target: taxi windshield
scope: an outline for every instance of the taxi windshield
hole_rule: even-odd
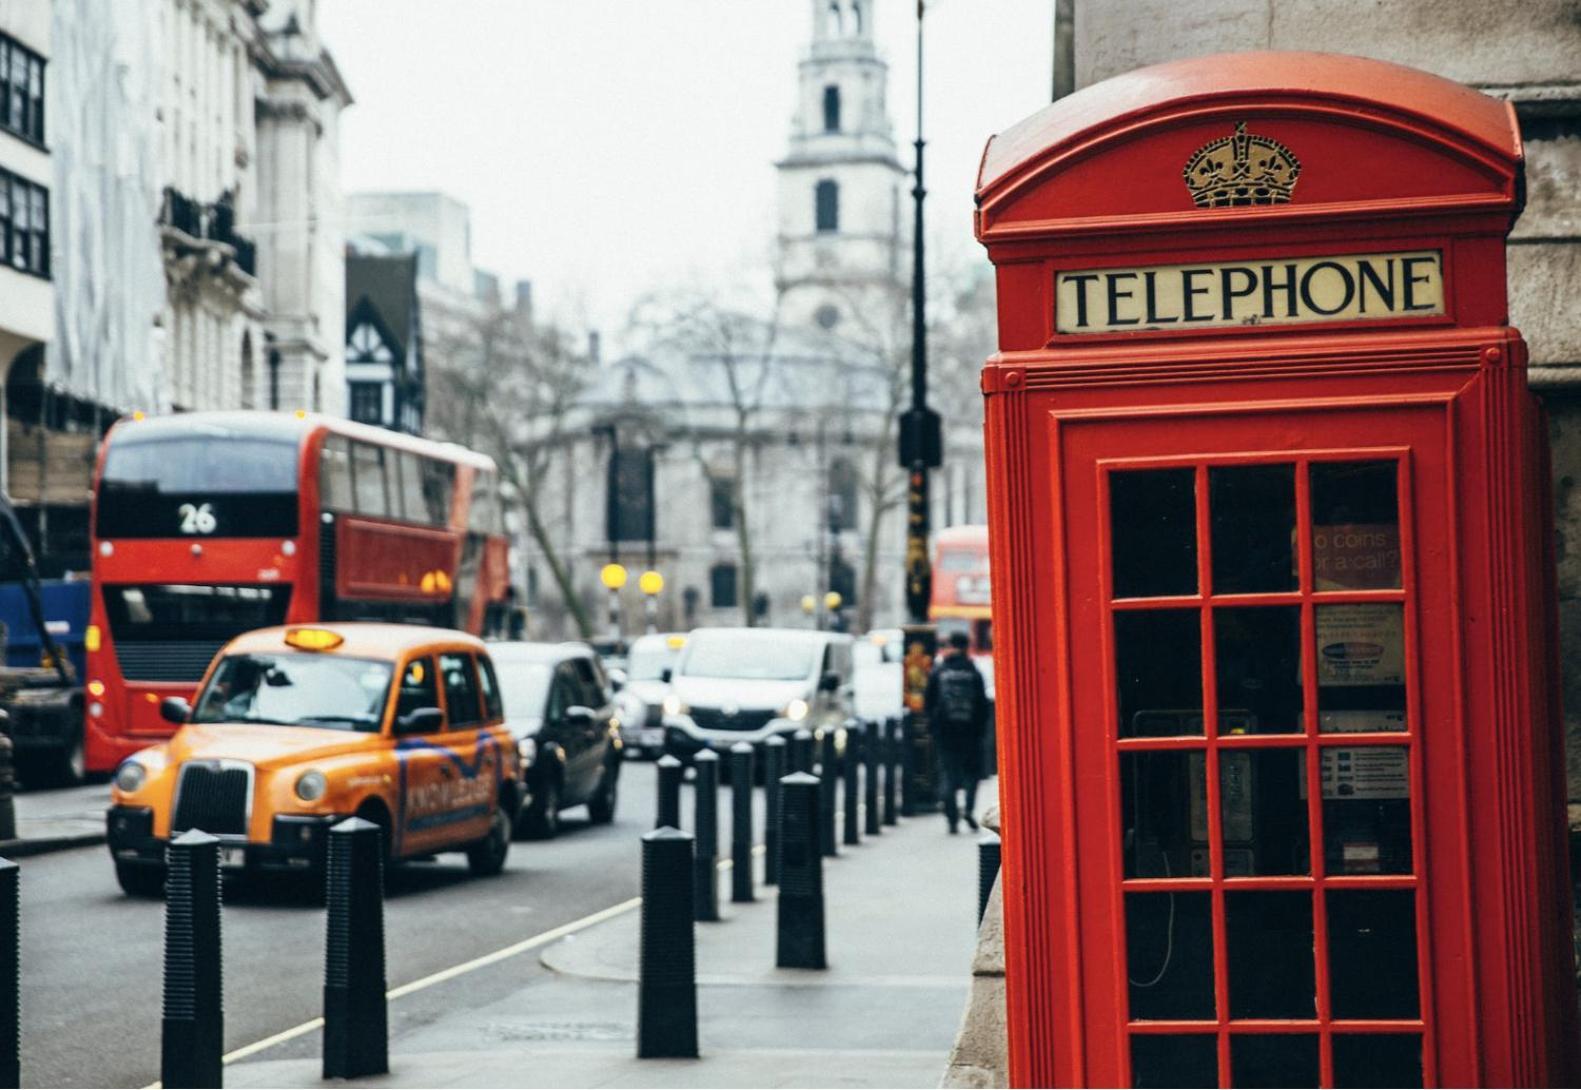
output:
[[[196,723],[242,723],[316,727],[371,732],[379,730],[393,672],[390,662],[307,653],[249,654],[226,655],[200,696],[190,721]]]

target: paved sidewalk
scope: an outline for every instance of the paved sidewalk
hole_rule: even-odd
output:
[[[105,812],[109,805],[109,785],[91,784],[77,787],[21,792],[14,796],[17,839],[0,841],[0,857],[21,857],[59,850],[105,843]]]
[[[975,938],[976,856],[973,836],[945,836],[943,817],[910,818],[825,863],[828,971],[774,969],[776,910],[773,890],[758,886],[759,900],[747,906],[729,904],[729,870],[720,872],[723,922],[697,925],[701,1060],[637,1061],[635,1054],[638,911],[628,912],[544,947],[539,959],[551,972],[523,976],[528,982],[497,1001],[475,1007],[456,1002],[445,1015],[391,1039],[391,1075],[352,1082],[367,1086],[638,1087],[935,1087],[942,1076],[967,997]],[[228,1087],[322,1086],[318,1057],[236,1064],[225,1071]]]

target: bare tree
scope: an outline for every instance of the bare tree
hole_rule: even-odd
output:
[[[496,308],[459,317],[429,349],[429,388],[445,390],[445,396],[429,398],[429,425],[437,434],[488,454],[495,460],[508,493],[504,500],[520,507],[529,533],[580,636],[589,637],[593,630],[590,617],[551,533],[542,505],[556,460],[569,456],[566,419],[593,377],[588,357],[573,350],[567,333],[552,325],[526,323],[517,313]]]

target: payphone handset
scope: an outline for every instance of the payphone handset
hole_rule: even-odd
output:
[[[1210,872],[1210,833],[1205,750],[1192,750],[1185,753],[1184,780],[1177,777],[1142,776],[1140,763],[1133,765],[1132,812],[1127,817],[1126,840],[1134,845],[1139,865],[1156,872],[1169,867],[1176,876],[1207,877]],[[1253,874],[1256,869],[1256,769],[1250,752],[1220,751],[1220,797],[1226,873],[1232,875]],[[1138,710],[1133,719],[1133,736],[1203,736],[1203,714],[1199,711],[1171,709]],[[1220,736],[1257,733],[1258,717],[1245,710],[1224,710],[1219,713]],[[1183,811],[1188,820],[1183,828],[1178,820]],[[1148,868],[1149,859],[1162,862]]]

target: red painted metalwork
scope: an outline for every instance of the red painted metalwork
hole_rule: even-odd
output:
[[[1522,151],[1511,107],[1429,74],[1356,57],[1255,52],[1194,59],[1133,72],[1066,97],[991,141],[982,160],[976,227],[998,274],[1000,351],[985,364],[1012,1086],[1142,1086],[1162,1066],[1183,1081],[1194,1062],[1219,1086],[1270,1062],[1288,1085],[1347,1083],[1360,1055],[1393,1056],[1425,1085],[1573,1085],[1579,1077],[1544,419],[1525,385],[1525,344],[1507,324],[1504,238],[1521,208]],[[1436,253],[1443,307],[1396,313],[1391,289],[1387,313],[1311,322],[1075,332],[1059,276],[1155,268],[1269,266],[1305,258]],[[1237,128],[1299,160],[1299,178],[1268,203],[1199,208],[1182,168]],[[1277,485],[1272,585],[1250,587],[1213,557],[1238,557],[1250,525],[1233,489],[1255,479]],[[1149,672],[1172,660],[1184,708],[1135,707]],[[1179,823],[1144,839],[1145,814],[1178,783]],[[1158,589],[1132,555],[1179,560],[1176,584]],[[1134,633],[1166,630],[1182,634],[1133,657]],[[1280,632],[1288,661],[1236,632]],[[1246,976],[1255,948],[1270,985]],[[1165,497],[1179,496],[1179,523],[1167,525]],[[1175,553],[1159,552],[1165,529],[1179,537]],[[1258,841],[1272,813],[1282,837]]]
[[[92,638],[86,657],[90,691],[85,716],[85,746],[88,771],[105,773],[136,751],[170,735],[174,727],[160,716],[159,701],[167,695],[191,698],[207,657],[187,671],[192,680],[157,679],[164,671],[151,654],[172,662],[184,655],[202,655],[204,641],[216,649],[238,631],[193,633],[190,648],[177,639],[149,643],[135,661],[155,674],[127,678],[106,596],[133,586],[147,591],[170,587],[266,589],[287,599],[281,623],[305,623],[321,620],[405,620],[454,625],[478,635],[484,630],[490,607],[504,602],[508,579],[508,546],[495,503],[478,503],[478,494],[498,487],[493,461],[470,450],[335,418],[267,413],[198,414],[178,418],[191,424],[193,436],[208,436],[210,456],[220,458],[225,442],[289,430],[296,452],[294,533],[262,537],[181,532],[172,520],[168,536],[117,537],[99,532],[98,498],[106,457],[122,429],[149,426],[134,418],[117,423],[101,447],[95,472],[93,558]],[[370,513],[328,502],[322,492],[320,464],[330,437],[442,464],[453,477],[447,508],[431,519]],[[392,475],[382,493],[391,509],[399,503],[399,476]],[[245,505],[246,494],[214,498]]]

